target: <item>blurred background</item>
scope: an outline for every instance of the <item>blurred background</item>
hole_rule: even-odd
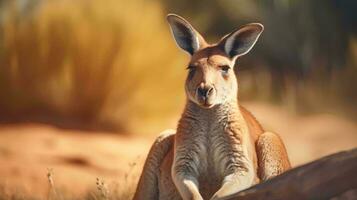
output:
[[[179,0],[134,0],[130,1],[118,0],[0,0],[0,170],[10,186],[22,184],[29,190],[36,188],[34,182],[43,183],[47,167],[52,167],[61,174],[59,180],[64,185],[78,181],[78,185],[91,185],[93,177],[101,176],[118,180],[128,176],[126,169],[132,167],[132,162],[141,163],[155,136],[165,128],[174,128],[185,104],[184,83],[186,73],[185,68],[190,57],[176,47],[165,19],[166,14],[172,12],[183,16],[212,43],[218,41],[220,37],[247,23],[259,22],[265,25],[265,31],[253,50],[238,61],[235,69],[238,76],[240,89],[239,100],[252,111],[267,129],[279,132],[285,141],[293,164],[298,165],[337,151],[357,146],[357,22],[357,1],[351,0],[225,0],[219,1]],[[79,173],[83,181],[70,179]]]

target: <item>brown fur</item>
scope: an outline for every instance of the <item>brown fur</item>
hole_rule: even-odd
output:
[[[169,15],[169,22],[176,40],[180,47],[192,55],[189,65],[189,73],[185,85],[185,89],[187,96],[187,103],[176,131],[169,131],[158,138],[152,147],[147,158],[134,198],[136,200],[152,199],[169,200],[191,199],[196,200],[206,199],[217,200],[226,199],[232,195],[261,181],[266,180],[283,172],[290,168],[289,160],[283,142],[277,134],[265,131],[253,115],[243,107],[239,105],[237,97],[238,87],[236,76],[232,69],[237,58],[247,53],[253,46],[263,29],[261,24],[250,24],[224,37],[218,44],[210,45],[204,41],[203,37],[185,20],[175,15]]]

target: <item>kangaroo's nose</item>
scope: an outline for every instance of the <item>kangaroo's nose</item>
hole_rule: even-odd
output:
[[[213,92],[213,87],[211,86],[209,86],[205,85],[207,86],[202,86],[198,87],[197,92],[198,95],[204,98],[207,98],[211,96]]]

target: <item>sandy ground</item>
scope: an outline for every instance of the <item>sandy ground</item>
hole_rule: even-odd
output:
[[[97,132],[89,132],[74,130],[65,130],[42,124],[18,124],[14,125],[0,125],[0,184],[9,190],[19,190],[42,196],[46,194],[48,188],[47,173],[48,169],[52,169],[56,187],[62,188],[70,192],[80,193],[95,186],[96,177],[103,179],[108,183],[127,184],[128,178],[135,182],[137,178],[128,177],[136,177],[142,166],[143,161],[155,136],[149,136],[145,138],[137,136],[122,136],[113,134]],[[281,108],[259,103],[249,103],[245,106],[254,114],[267,130],[271,130],[279,133],[285,142],[293,165],[296,166],[335,152],[357,147],[357,126],[354,122],[331,115],[325,114],[309,116],[296,116],[288,113]]]
[[[49,170],[53,172],[53,178],[56,188],[70,192],[74,192],[79,194],[96,187],[96,179],[99,178],[109,184],[127,184],[123,182],[129,177],[136,177],[144,159],[146,153],[150,146],[151,140],[147,139],[125,137],[112,134],[96,132],[97,133],[74,130],[62,130],[47,125],[35,124],[24,124],[20,125],[10,125],[0,127],[0,185],[4,186],[11,193],[15,191],[19,191],[39,197],[46,195],[49,188],[47,174]]]

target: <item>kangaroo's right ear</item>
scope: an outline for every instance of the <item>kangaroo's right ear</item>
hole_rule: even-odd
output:
[[[175,14],[168,14],[167,16],[167,20],[170,26],[171,30],[176,42],[179,47],[187,52],[192,55],[198,50],[200,49],[200,47],[204,41],[202,37],[190,24],[190,23],[183,18]]]

